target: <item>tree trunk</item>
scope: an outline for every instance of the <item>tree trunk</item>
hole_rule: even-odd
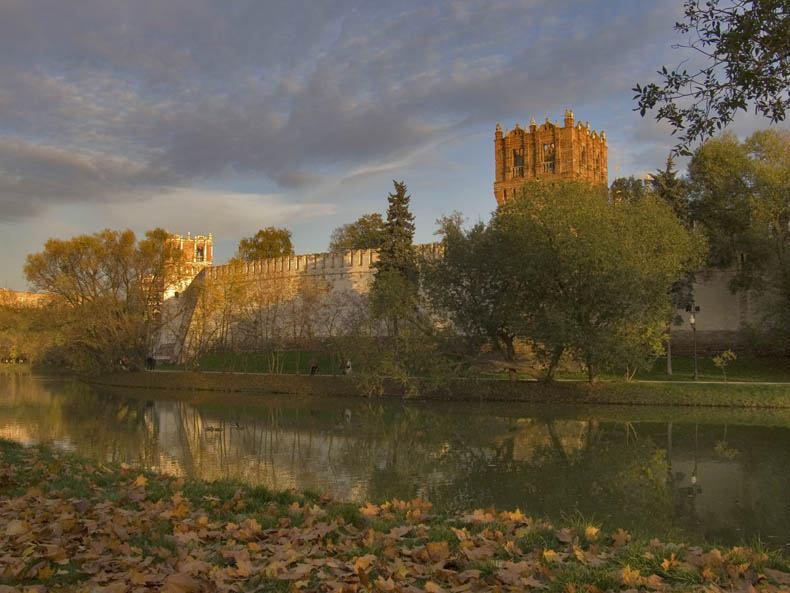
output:
[[[550,382],[554,381],[554,376],[564,351],[564,347],[558,345],[554,350],[551,357],[550,362],[545,374],[545,381]]]
[[[666,366],[666,372],[668,376],[673,376],[672,363],[671,340],[671,325],[669,325],[667,335],[667,343]]]
[[[597,383],[598,379],[595,373],[594,366],[589,360],[586,364],[587,369],[588,381],[591,384]]]

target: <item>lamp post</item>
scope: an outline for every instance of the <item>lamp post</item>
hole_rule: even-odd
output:
[[[699,379],[698,368],[697,354],[696,339],[696,320],[695,313],[699,312],[700,308],[699,306],[695,306],[691,305],[687,309],[690,313],[689,322],[692,329],[693,341],[694,370],[694,379],[695,381]]]

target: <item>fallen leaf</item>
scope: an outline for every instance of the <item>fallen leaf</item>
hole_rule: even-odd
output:
[[[144,475],[141,474],[137,476],[137,477],[132,485],[134,488],[143,487],[146,485],[148,480]]]
[[[365,507],[360,507],[359,510],[362,515],[366,517],[370,517],[377,516],[380,511],[379,507],[367,501]]]
[[[638,586],[641,582],[640,571],[635,569],[631,569],[630,565],[626,565],[621,571],[621,578],[624,585],[629,586]]]
[[[565,528],[555,533],[557,540],[563,543],[570,543],[574,541],[575,537],[575,533],[571,530],[567,528]]]
[[[201,583],[189,575],[182,573],[172,573],[165,580],[161,592],[164,593],[196,593],[202,590]]]
[[[425,593],[447,593],[442,587],[435,583],[431,581],[427,581],[424,586]]]
[[[386,593],[390,593],[396,590],[396,585],[390,576],[386,580],[380,576],[376,579],[375,584],[378,589]]]
[[[621,547],[631,540],[630,534],[621,528],[615,533],[612,537],[616,546]]]
[[[767,568],[763,568],[762,572],[772,579],[775,582],[780,585],[790,585],[790,573],[785,572],[778,570]]]
[[[587,526],[585,530],[585,538],[589,541],[593,541],[597,540],[600,530],[599,528],[592,526]]]
[[[7,526],[5,531],[6,535],[11,537],[23,534],[29,531],[30,525],[25,521],[16,519],[9,522]]]

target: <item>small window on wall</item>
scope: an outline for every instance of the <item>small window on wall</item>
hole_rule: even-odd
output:
[[[196,261],[202,262],[204,259],[204,248],[202,247],[198,247],[196,251]]]
[[[583,147],[581,151],[581,157],[580,162],[582,166],[586,166],[587,162],[587,152],[586,147]]]
[[[544,172],[549,172],[553,173],[555,170],[555,156],[556,152],[554,143],[547,143],[543,145],[543,154]]]
[[[524,177],[524,148],[513,149],[513,177]]]

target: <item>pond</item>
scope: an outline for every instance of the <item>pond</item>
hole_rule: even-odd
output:
[[[98,389],[73,380],[20,375],[0,375],[0,437],[26,444],[47,443],[98,460],[125,462],[168,473],[211,480],[230,478],[279,490],[292,488],[332,494],[337,499],[361,502],[420,496],[446,511],[493,506],[548,518],[556,522],[589,521],[651,537],[689,542],[752,543],[757,539],[790,553],[790,411],[765,411],[634,407],[532,406],[520,404],[405,402],[376,399],[266,396]]]

